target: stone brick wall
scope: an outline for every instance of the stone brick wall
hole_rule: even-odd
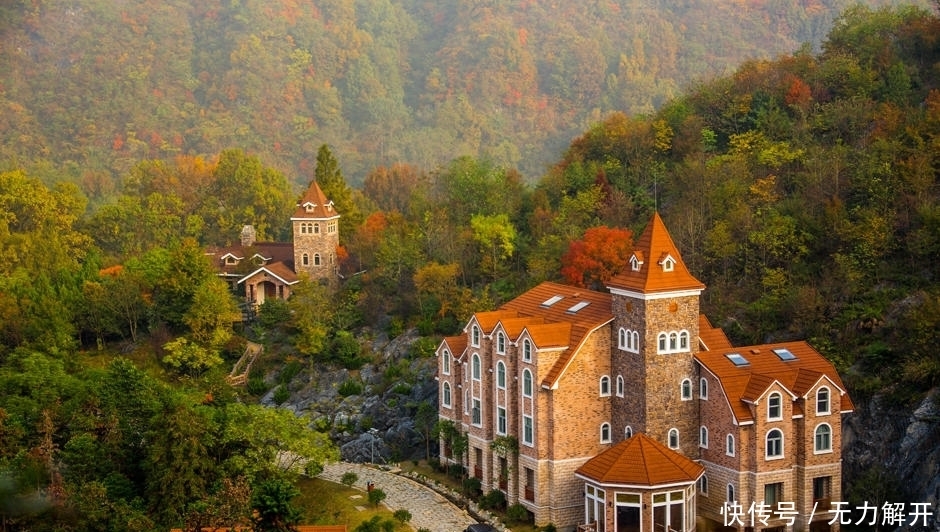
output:
[[[297,273],[303,272],[308,274],[310,278],[316,280],[323,279],[335,282],[336,260],[336,251],[339,245],[339,236],[338,229],[330,234],[328,227],[330,223],[336,223],[336,220],[312,220],[320,224],[320,234],[301,234],[300,229],[301,221],[295,220],[292,222],[293,232],[294,254],[294,268]],[[303,266],[302,257],[304,253],[308,254],[309,262],[307,266]],[[314,265],[314,258],[315,254],[319,254],[321,262],[319,267]]]

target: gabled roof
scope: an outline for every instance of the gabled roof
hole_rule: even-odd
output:
[[[694,358],[717,378],[729,402],[738,423],[754,421],[748,404],[759,400],[769,388],[778,383],[793,397],[803,397],[823,378],[828,379],[835,388],[832,392],[832,400],[840,400],[840,412],[854,411],[854,406],[838,373],[830,362],[805,341],[790,342],[732,348],[728,347],[698,352]],[[745,364],[737,365],[727,357],[728,353],[736,353],[743,357]],[[784,349],[794,356],[789,360],[784,360],[775,353],[775,349]]]
[[[483,329],[492,320],[493,326],[500,319],[519,317],[539,318],[526,328],[539,348],[568,346],[549,371],[541,384],[551,388],[556,382],[579,349],[581,344],[591,331],[613,319],[610,294],[548,282],[544,282],[503,305],[498,311],[476,314],[476,319]]]
[[[246,247],[239,245],[208,248],[206,252],[215,267],[220,273],[235,274],[239,271],[244,272],[244,265],[236,264],[226,264],[225,257],[230,256],[236,258],[240,263],[249,258],[256,256],[264,257],[269,262],[283,262],[292,268],[294,248],[292,243],[272,242],[256,242],[251,246]]]
[[[314,179],[306,190],[298,203],[291,220],[305,219],[316,220],[320,220],[338,218],[339,214],[333,207],[333,202],[327,198]]]
[[[699,340],[701,350],[732,350],[732,345],[722,329],[713,327],[709,320],[704,314],[700,314],[699,319]]]
[[[450,352],[452,357],[456,359],[460,359],[466,350],[468,343],[467,335],[462,335],[458,336],[452,336],[444,337],[440,346],[446,345]]]
[[[622,441],[592,458],[576,470],[576,475],[599,484],[650,487],[693,483],[706,471],[704,467],[642,433],[638,433],[632,437]]]
[[[238,285],[257,275],[266,273],[272,276],[281,282],[288,285],[296,284],[299,280],[294,271],[282,262],[275,262],[261,267],[238,280]]]
[[[706,286],[690,274],[662,219],[657,212],[653,216],[636,243],[632,262],[642,262],[637,270],[627,267],[608,281],[608,287],[642,293],[650,293],[689,290],[703,290]],[[671,271],[665,271],[662,263],[668,259],[672,259],[674,263]]]

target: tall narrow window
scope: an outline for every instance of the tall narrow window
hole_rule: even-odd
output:
[[[450,371],[451,359],[450,354],[448,350],[444,350],[441,355],[442,359],[442,373],[446,375],[450,375]]]
[[[314,254],[313,263],[314,261],[314,266],[320,266],[321,264],[321,258],[319,254]]]
[[[506,368],[505,364],[500,360],[497,364],[497,372],[496,386],[501,389],[505,389],[506,385]]]
[[[505,335],[500,331],[497,335],[497,353],[501,354],[505,354]]]
[[[708,399],[708,382],[704,377],[700,379],[700,399]]]
[[[778,420],[782,419],[782,398],[781,394],[777,392],[773,392],[768,396],[767,413],[768,420]]]
[[[532,343],[527,339],[523,341],[523,361],[528,362],[532,361]]]
[[[497,433],[502,435],[506,434],[507,430],[507,426],[506,407],[497,407]]]
[[[523,372],[523,378],[522,395],[525,397],[532,397],[532,374],[527,368]]]
[[[480,346],[480,330],[478,326],[474,325],[472,328],[471,338],[471,342],[473,346]]]
[[[624,328],[619,328],[618,347],[621,349],[627,349],[627,339],[626,341],[627,334]]]
[[[301,261],[303,266],[308,266],[309,264],[309,256],[307,253],[303,253],[302,256],[302,261]]]
[[[766,458],[768,459],[783,458],[783,434],[781,430],[777,429],[771,429],[766,436]]]
[[[692,400],[692,393],[691,382],[688,378],[681,381],[681,400]]]
[[[728,483],[727,488],[727,501],[730,502],[737,502],[735,498],[735,490],[733,485]]]
[[[733,434],[727,434],[726,439],[726,454],[729,456],[735,456],[735,440]]]
[[[481,402],[479,398],[473,398],[472,403],[472,423],[478,426],[482,424],[482,413]]]
[[[688,350],[689,346],[689,333],[686,331],[681,331],[679,334],[679,349],[683,351]]]
[[[605,375],[600,378],[599,389],[600,387],[600,396],[610,396],[610,377]]]
[[[661,354],[667,352],[667,333],[660,333],[658,336],[658,350]]]
[[[704,448],[708,448],[708,429],[704,426],[700,426],[700,447]]]
[[[830,413],[829,387],[822,387],[818,389],[816,396],[816,415],[826,415]]]
[[[668,446],[672,449],[679,449],[679,432],[677,428],[673,428],[668,431]]]
[[[451,395],[451,390],[450,383],[444,382],[442,385],[442,404],[446,407],[450,407],[452,402]]]
[[[522,442],[528,445],[532,445],[534,442],[533,417],[527,415],[523,415],[523,421]]]
[[[622,376],[618,375],[616,383],[616,395],[620,397],[624,397],[624,380]]]
[[[314,223],[313,226],[313,233],[315,234],[319,234],[320,232],[320,227],[319,223]]]
[[[480,380],[482,371],[481,370],[481,360],[478,354],[474,354],[472,357],[472,378],[475,380]]]
[[[678,334],[674,332],[669,334],[669,351],[674,352],[678,350]]]
[[[624,430],[624,435],[627,440],[633,436],[633,430],[631,426],[627,425]]]
[[[611,432],[609,423],[603,423],[600,428],[600,443],[611,443]]]

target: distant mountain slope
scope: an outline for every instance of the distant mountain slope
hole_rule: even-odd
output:
[[[530,180],[539,177],[573,137],[610,112],[649,113],[698,78],[731,71],[746,58],[776,56],[808,42],[816,47],[848,0],[670,2],[666,5],[649,0],[563,2],[480,0],[243,0],[119,0],[15,0],[0,7],[0,165],[25,167],[48,180],[68,179],[80,182],[92,198],[107,197],[127,170],[139,159],[171,157],[177,153],[214,154],[226,147],[243,147],[303,182],[310,176],[318,145],[329,142],[354,184],[375,166],[403,160],[430,169],[459,155],[479,156],[519,168]]]

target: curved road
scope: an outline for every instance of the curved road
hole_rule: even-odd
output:
[[[358,478],[355,486],[365,491],[369,481],[373,482],[375,487],[382,490],[387,496],[383,503],[393,511],[404,508],[412,514],[412,519],[409,524],[416,530],[423,528],[435,532],[461,532],[469,525],[478,522],[465,511],[459,508],[435,491],[408,478],[361,464],[340,462],[325,465],[320,477],[339,483],[343,473],[354,472]]]

